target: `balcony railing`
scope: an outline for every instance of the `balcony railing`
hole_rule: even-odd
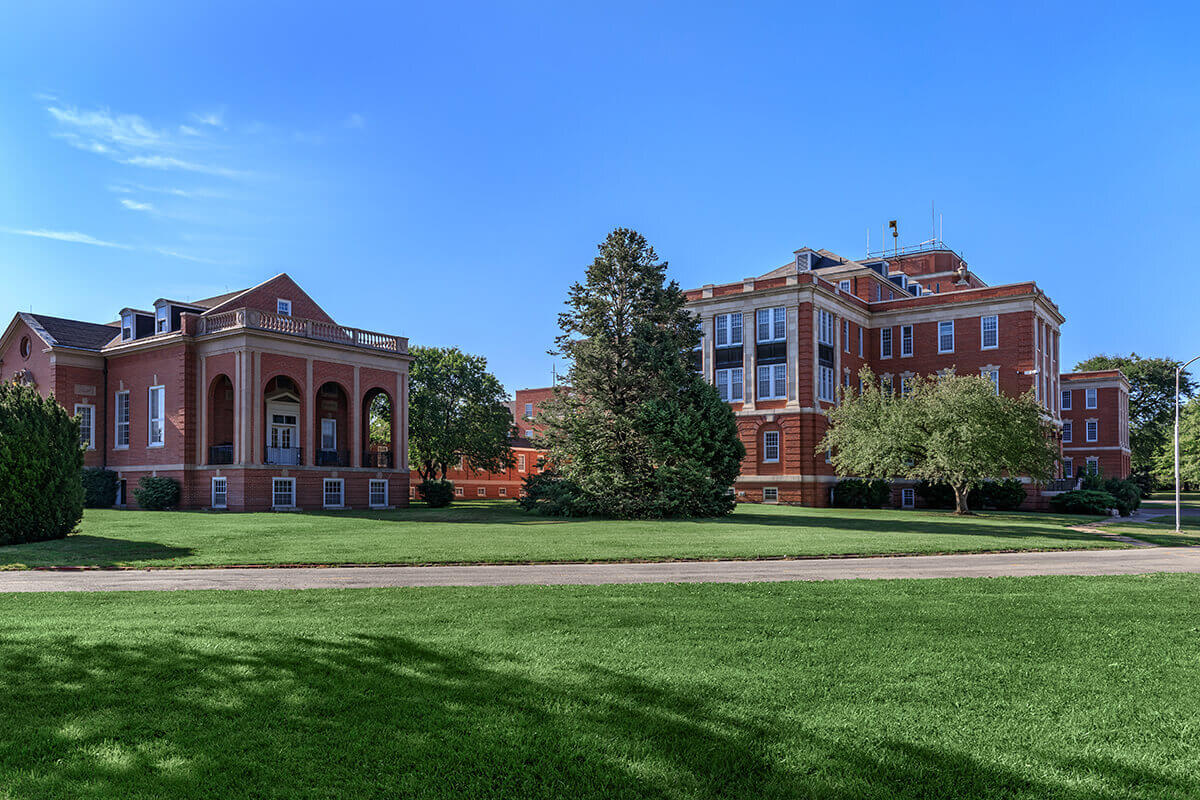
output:
[[[364,467],[380,469],[393,469],[392,454],[390,451],[370,451],[363,453],[362,466]]]
[[[302,464],[302,448],[266,447],[266,454],[265,463],[269,464],[287,466],[298,466]]]
[[[231,444],[209,446],[208,463],[211,465],[228,465],[234,463],[234,446]]]
[[[293,317],[254,309],[243,308],[200,317],[196,335],[207,335],[237,329],[249,329],[266,331],[316,340],[401,354],[408,354],[408,342],[407,338],[338,325],[316,320]]]
[[[318,450],[316,456],[316,466],[336,466],[345,467],[350,466],[350,451],[328,450]]]
[[[1042,488],[1042,492],[1060,492],[1071,491],[1077,488],[1079,482],[1079,478],[1064,478],[1046,481]]]

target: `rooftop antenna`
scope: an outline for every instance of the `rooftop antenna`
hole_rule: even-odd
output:
[[[937,238],[937,232],[935,224],[936,220],[935,201],[931,201],[931,240],[936,242]]]
[[[871,251],[870,246],[870,229],[869,226],[866,230],[866,253],[869,257]]]
[[[552,361],[552,386],[557,387],[557,381],[556,364]]]

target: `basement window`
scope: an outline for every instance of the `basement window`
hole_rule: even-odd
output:
[[[227,507],[227,478],[223,477],[213,477],[211,483],[211,507],[215,509],[223,509]]]
[[[272,508],[295,508],[295,478],[273,478],[272,485]]]
[[[904,488],[901,493],[902,497],[902,508],[915,508],[915,490],[912,488]]]
[[[778,491],[777,487],[764,487],[762,491],[763,502],[772,503],[778,502]]]
[[[372,508],[385,508],[388,504],[388,481],[383,479],[373,479],[369,481],[369,506]]]
[[[342,508],[344,505],[344,483],[343,479],[324,479],[323,484],[323,504],[325,508]]]

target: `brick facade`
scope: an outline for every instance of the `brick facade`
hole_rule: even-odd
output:
[[[1078,477],[1089,471],[1108,477],[1125,478],[1130,472],[1129,412],[1128,407],[1130,386],[1120,370],[1099,371],[1062,374],[1060,402],[1062,406],[1064,477]],[[1094,399],[1094,407],[1089,408],[1089,396]]]

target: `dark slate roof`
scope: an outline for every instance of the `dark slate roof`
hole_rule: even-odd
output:
[[[510,448],[537,449],[526,437],[510,437],[508,441]]]
[[[29,318],[35,328],[39,328],[52,339],[48,344],[90,350],[99,350],[120,333],[119,328],[113,326],[34,314],[22,314]]]

